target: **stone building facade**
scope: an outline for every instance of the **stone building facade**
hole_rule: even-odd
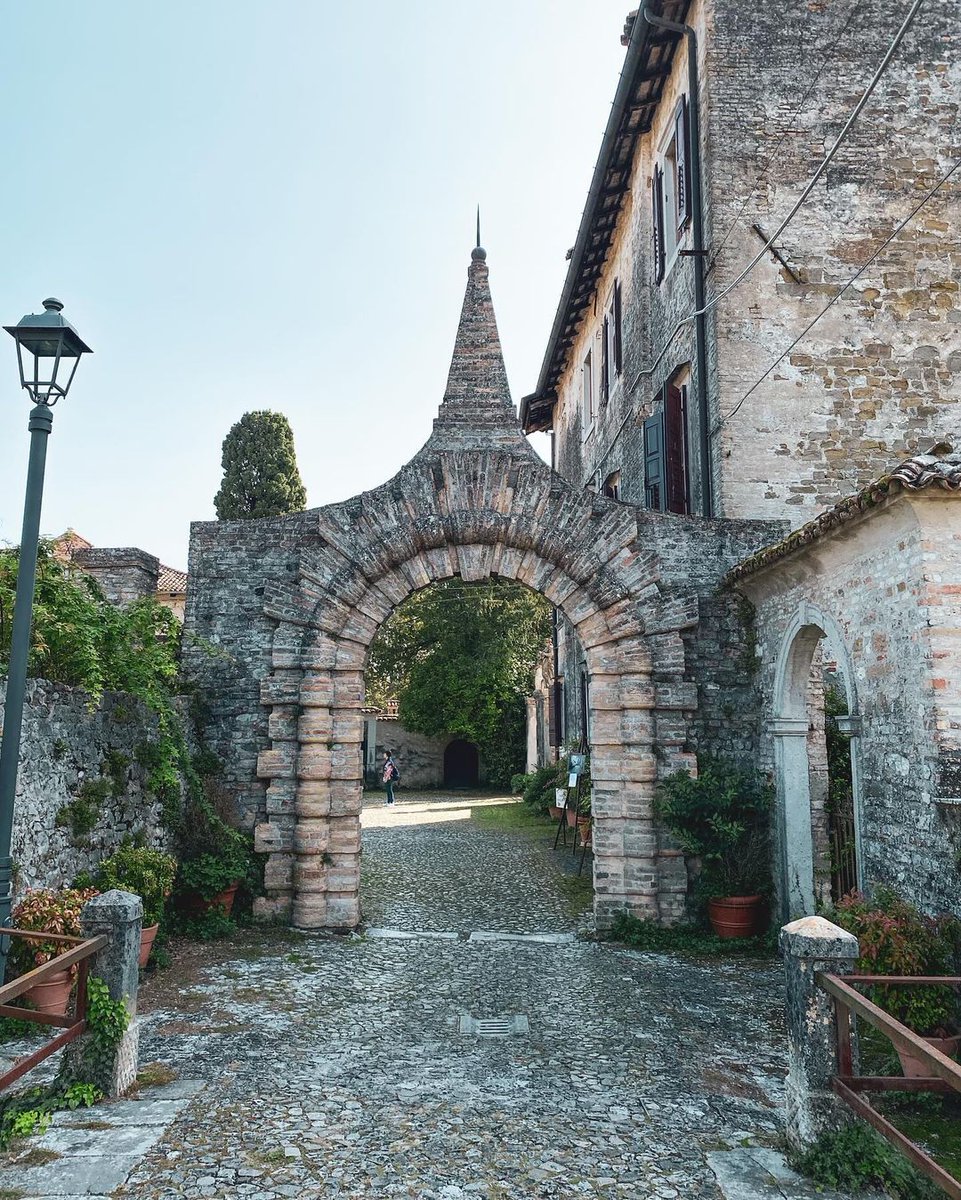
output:
[[[817,761],[811,757],[812,682],[817,683],[818,654],[829,657],[846,698],[847,715],[839,721],[850,740],[857,882],[864,889],[885,883],[910,896],[928,911],[958,911],[961,885],[961,455],[946,453],[915,457],[793,534],[737,566],[725,582],[750,599],[756,610],[757,650],[763,712],[761,761],[774,775],[779,790],[780,854],[787,886],[782,897],[785,917],[813,911],[815,903],[829,898],[830,852],[823,798],[817,791]]]
[[[726,0],[660,0],[629,15],[623,38],[626,56],[536,389],[520,404],[524,431],[550,430],[554,467],[574,486],[676,517],[677,523],[707,529],[711,518],[777,521],[795,529],[885,479],[898,461],[961,437],[961,307],[957,278],[961,249],[957,179],[961,85],[957,7],[951,0],[933,3],[904,31],[905,6],[886,0],[864,13],[855,4],[761,3]],[[693,646],[687,660],[693,694],[686,749],[716,748],[779,770],[780,811],[802,821],[805,856],[799,872],[783,841],[779,877],[783,901],[795,913],[811,910],[830,872],[823,671],[864,658],[843,636],[805,635],[804,712],[793,712],[795,741],[771,732],[782,715],[773,681],[785,613],[777,605],[803,602],[790,588],[800,560],[776,555],[741,587],[714,589],[700,563],[686,583],[700,592],[701,629],[710,615],[734,652],[724,688]],[[839,574],[856,593],[851,612],[874,612],[877,571],[885,570],[883,611],[893,628],[871,634],[882,648],[897,641],[917,703],[872,692],[881,664],[865,667],[874,721],[857,743],[859,869],[866,884],[889,875],[928,908],[957,902],[952,821],[935,779],[945,767],[931,732],[953,722],[938,706],[957,704],[959,681],[923,654],[929,609],[918,563],[917,588],[895,584],[897,553],[859,572],[824,557],[840,553],[832,539],[807,551],[803,577],[835,596],[823,612],[836,609]],[[583,726],[583,693],[591,670],[563,620],[558,640],[565,723],[573,730]],[[894,745],[915,746],[913,808],[899,785],[908,756],[884,757]],[[845,545],[863,566],[888,516],[858,525],[863,551]],[[896,40],[890,63],[833,152],[843,128]],[[897,511],[951,512],[926,495]],[[949,557],[942,576],[948,591],[960,581]],[[791,211],[816,173],[817,182],[795,215]],[[911,543],[922,557],[931,551],[919,534]]]
[[[961,295],[956,277],[961,253],[956,186],[943,186],[913,219],[912,209],[958,160],[961,80],[957,10],[953,0],[932,3],[915,22],[809,198],[768,251],[761,253],[840,131],[903,21],[904,6],[891,0],[872,5],[869,19],[847,5],[792,0],[775,6],[741,0],[664,0],[649,7],[670,22],[688,22],[694,41],[637,13],[628,20],[626,58],[536,390],[520,406],[525,430],[552,430],[555,468],[572,483],[662,510],[729,517],[786,519],[796,526],[885,473],[899,458],[961,433]],[[874,260],[782,360],[777,358],[863,265]],[[701,269],[706,300],[703,329],[694,318]],[[737,279],[760,252],[762,257],[741,283]]]

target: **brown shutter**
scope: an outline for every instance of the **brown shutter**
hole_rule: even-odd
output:
[[[609,399],[611,376],[611,364],[609,360],[608,340],[609,334],[609,319],[606,315],[603,322],[602,337],[601,392],[601,399],[605,402]]]
[[[687,99],[681,96],[675,115],[675,149],[677,173],[677,229],[679,239],[683,229],[690,217],[689,143]]]
[[[665,264],[663,231],[664,227],[663,204],[662,172],[659,167],[655,167],[652,182],[653,254],[653,266],[654,282],[659,284],[664,277]]]
[[[614,324],[614,376],[620,375],[622,369],[621,304],[621,286],[619,281],[615,281],[614,288],[613,318]]]
[[[667,384],[664,395],[666,479],[666,509],[671,513],[688,514],[686,410],[684,391],[672,384]]]

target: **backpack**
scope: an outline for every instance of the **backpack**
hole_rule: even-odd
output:
[[[396,784],[400,782],[400,773],[396,763],[392,763],[393,768],[393,772],[391,780],[392,783]]]

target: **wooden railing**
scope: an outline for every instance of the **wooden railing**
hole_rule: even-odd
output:
[[[49,1027],[59,1028],[63,1031],[32,1053],[16,1061],[10,1069],[0,1076],[0,1091],[8,1087],[41,1062],[81,1035],[87,1027],[87,984],[90,958],[109,943],[106,935],[87,939],[44,932],[35,933],[0,926],[0,936],[63,944],[68,947],[63,953],[0,988],[0,1016]],[[49,981],[50,977],[75,966],[78,968],[73,1013],[61,1016],[41,1013],[9,1003],[37,984]]]
[[[924,985],[961,986],[961,977],[908,977],[861,974],[841,976],[819,972],[817,982],[834,1000],[837,1026],[838,1074],[833,1081],[833,1089],[856,1113],[868,1122],[953,1200],[961,1200],[961,1182],[946,1171],[872,1106],[861,1093],[893,1091],[942,1093],[961,1092],[961,1065],[932,1046],[855,989],[864,986],[913,986]],[[852,1016],[862,1019],[885,1035],[897,1049],[907,1052],[924,1065],[930,1074],[922,1077],[867,1076],[855,1073],[852,1043]]]

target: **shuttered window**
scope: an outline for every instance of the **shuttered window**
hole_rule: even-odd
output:
[[[654,272],[654,282],[659,283],[663,280],[665,271],[664,228],[663,211],[663,173],[659,167],[655,167],[652,183],[652,203],[653,245],[652,253]]]
[[[663,146],[660,161],[655,165],[652,182],[653,272],[655,283],[660,283],[672,262],[691,215],[690,142],[688,101],[686,97],[681,97],[674,114],[667,142]]]
[[[676,204],[676,228],[678,242],[690,215],[689,142],[689,127],[687,102],[685,97],[681,97],[675,115],[675,150],[674,159],[676,174],[675,200]]]
[[[690,496],[687,427],[687,387],[668,383],[661,391],[658,410],[643,423],[645,498],[647,507],[656,511],[686,514],[690,513]]]

